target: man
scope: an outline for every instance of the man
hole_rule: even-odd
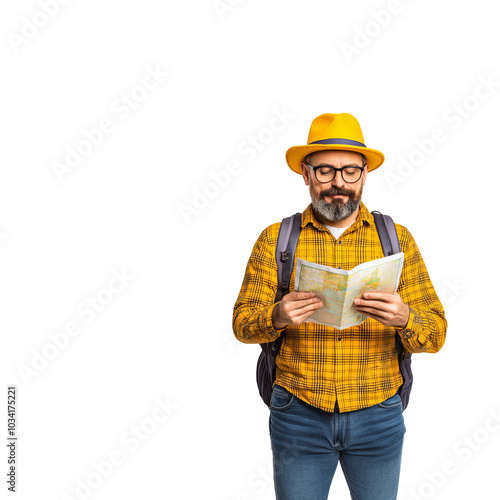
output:
[[[399,369],[395,335],[399,335],[408,352],[438,352],[444,343],[447,324],[442,306],[435,292],[416,244],[408,230],[396,223],[404,264],[397,293],[370,292],[355,300],[354,308],[369,317],[359,325],[341,330],[307,321],[308,317],[324,305],[312,292],[294,292],[295,268],[292,274],[289,293],[281,301],[274,303],[277,290],[277,270],[275,250],[280,224],[270,225],[262,232],[253,249],[233,314],[233,327],[236,338],[245,343],[267,343],[284,336],[276,362],[276,381],[273,388],[269,423],[273,456],[275,491],[278,500],[326,500],[339,460],[354,500],[396,500],[405,428],[400,397],[397,391],[403,380]],[[311,203],[302,214],[302,226],[295,257],[327,266],[349,270],[358,265],[384,256],[372,215],[360,200],[368,174],[383,164],[384,154],[366,147],[359,123],[351,114],[322,114],[312,122],[307,145],[289,148],[286,155],[288,165],[295,172],[301,174],[310,191]]]

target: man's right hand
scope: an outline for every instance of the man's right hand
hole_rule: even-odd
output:
[[[319,308],[323,307],[322,301],[312,292],[296,292],[294,291],[284,296],[283,298],[274,309],[272,318],[274,328],[278,330],[284,328],[288,325],[300,325]]]

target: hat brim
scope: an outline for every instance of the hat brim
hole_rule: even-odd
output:
[[[364,155],[370,172],[381,166],[385,159],[384,155],[380,151],[368,148],[348,145],[337,145],[326,144],[324,145],[315,145],[295,146],[288,149],[286,153],[286,160],[290,169],[301,175],[301,164],[306,156],[310,153],[327,150],[337,150],[357,152]]]

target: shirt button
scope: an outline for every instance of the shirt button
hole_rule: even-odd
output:
[[[342,242],[341,240],[338,240],[338,241],[339,246]]]
[[[340,337],[338,337],[338,341],[341,341],[342,338]]]

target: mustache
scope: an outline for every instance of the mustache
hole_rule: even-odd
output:
[[[354,191],[349,190],[332,186],[332,187],[326,190],[321,191],[319,194],[320,199],[324,199],[325,196],[344,195],[348,196],[350,198],[354,197]]]

